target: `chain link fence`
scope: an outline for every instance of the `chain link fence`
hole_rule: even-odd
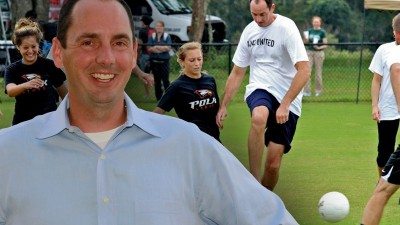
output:
[[[323,92],[320,96],[311,95],[303,98],[303,102],[351,102],[370,101],[370,87],[372,78],[372,74],[368,69],[374,53],[381,43],[341,43],[339,44],[328,44],[328,48],[325,49],[325,58],[323,68]],[[216,78],[219,94],[222,97],[227,78],[233,65],[231,60],[238,44],[222,43],[220,44],[203,44],[204,54],[204,59],[203,70]],[[127,92],[131,95],[133,95],[135,100],[139,102],[156,102],[153,89],[149,97],[145,95],[143,86],[134,77],[127,88]],[[174,55],[170,60],[170,81],[176,80],[180,73],[180,68]],[[244,80],[239,91],[235,97],[234,101],[243,101],[243,98],[245,86],[248,82],[248,76],[246,76],[246,80]],[[314,90],[315,76],[313,67],[311,78],[311,89]],[[175,49],[179,47],[179,44],[173,44]]]

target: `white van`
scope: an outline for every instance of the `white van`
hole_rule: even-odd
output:
[[[189,42],[188,29],[191,25],[192,13],[192,9],[179,0],[126,0],[132,11],[135,23],[135,33],[141,28],[141,24],[140,20],[143,15],[147,15],[152,17],[153,23],[149,26],[154,27],[156,21],[163,21],[165,24],[165,31],[169,33],[174,43]],[[208,31],[212,30],[212,42],[224,42],[226,37],[226,24],[221,18],[207,14],[206,21],[202,42],[209,42],[209,36]],[[207,28],[211,23],[211,29]]]
[[[11,15],[10,4],[10,0],[0,0],[1,18],[2,25],[1,26],[1,34],[2,36],[5,34],[9,34],[9,33],[11,29]],[[4,37],[3,37],[0,39],[4,39]],[[4,33],[2,32],[4,31]],[[4,27],[4,30],[3,29]]]

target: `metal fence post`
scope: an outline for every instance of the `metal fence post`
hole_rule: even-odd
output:
[[[232,52],[231,54],[232,48],[231,50],[232,46],[232,45],[229,41],[228,46],[228,68],[227,72],[228,70],[227,74],[229,75],[231,68],[231,58],[232,58],[231,56]]]
[[[360,52],[359,69],[358,80],[357,85],[357,89],[356,104],[358,104],[359,100],[360,85],[361,77],[361,73],[362,63],[364,42],[365,28],[365,11],[366,11],[364,7],[363,15],[364,13],[364,17],[363,30],[362,35],[361,48]]]

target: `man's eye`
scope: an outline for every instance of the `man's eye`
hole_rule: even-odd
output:
[[[93,45],[93,42],[90,40],[85,40],[87,41],[83,41],[82,44],[84,46],[88,46]]]
[[[116,41],[115,44],[115,46],[122,48],[124,48],[128,46],[128,43],[125,41]]]

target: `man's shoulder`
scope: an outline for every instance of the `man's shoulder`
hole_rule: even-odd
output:
[[[144,114],[146,118],[146,126],[147,128],[151,127],[155,129],[157,133],[163,136],[161,137],[167,138],[173,136],[190,139],[198,136],[202,131],[194,124],[183,120],[179,118],[167,115],[163,115],[152,112],[150,112],[143,110]],[[143,129],[146,130],[146,128]]]
[[[44,122],[48,119],[46,114],[44,115],[40,115],[30,120],[25,121],[7,128],[0,129],[0,143],[4,143],[8,140],[21,140],[21,138],[34,138],[36,134],[37,135],[39,131],[43,129]]]
[[[385,43],[379,46],[374,55],[373,61],[374,59],[376,60],[380,59],[381,60],[386,61],[388,57],[389,57],[393,54],[390,54],[396,49],[396,45],[395,42],[388,42],[390,43]]]
[[[396,46],[395,42],[387,42],[389,43],[385,43],[379,46],[377,50],[377,52],[380,51],[387,51],[391,49]]]
[[[247,24],[243,31],[244,34],[246,34],[246,33],[254,30],[258,27],[257,23],[253,20],[253,21]]]
[[[290,25],[294,24],[295,26],[295,22],[290,18],[279,14],[275,14],[276,16],[276,21],[279,22],[277,23],[281,25],[292,24]]]
[[[37,140],[37,135],[46,128],[44,126],[46,120],[46,116],[42,115],[43,116],[38,116],[33,119],[26,121],[10,127],[1,129],[0,132],[0,155],[3,155],[3,153],[12,152],[23,151],[28,150],[35,140]]]
[[[169,131],[190,130],[194,128],[195,128],[195,124],[189,123],[179,118],[167,115],[162,115],[157,113],[151,112],[147,112],[146,110],[146,115],[148,119],[151,123],[157,127],[157,129],[163,132],[165,131]]]

